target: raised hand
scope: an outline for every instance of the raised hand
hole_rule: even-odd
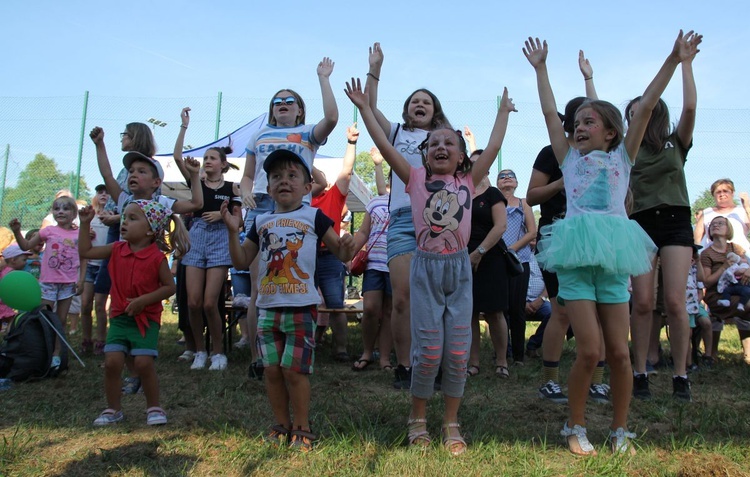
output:
[[[104,136],[104,132],[102,128],[100,127],[94,127],[91,131],[89,135],[91,139],[96,145],[103,144]]]
[[[585,56],[583,50],[579,50],[579,55],[578,59],[579,67],[584,79],[589,79],[593,77],[593,69],[589,61]]]
[[[674,45],[672,54],[681,62],[684,61],[691,61],[700,50],[696,47],[702,42],[702,35],[698,35],[692,30],[685,34],[684,35],[682,29],[680,31]]]
[[[233,213],[230,213],[229,208],[229,202],[225,200],[221,205],[220,210],[221,217],[227,227],[228,231],[234,233],[238,233],[240,226],[242,222],[241,211],[241,207],[235,207]]]
[[[183,108],[180,115],[181,119],[181,123],[184,128],[185,128],[189,125],[190,119],[189,113],[192,109],[190,107],[187,107]]]
[[[740,200],[743,206],[746,207],[750,206],[750,197],[747,192],[740,192],[739,195]]]
[[[469,127],[470,126],[465,126],[464,129],[464,133],[463,135],[467,142],[475,141],[475,137],[474,137],[473,133]]]
[[[361,81],[360,79],[351,78],[351,85],[348,81],[346,84],[346,88],[344,91],[351,101],[356,106],[360,109],[365,108],[369,105],[369,97],[366,89],[362,92]]]
[[[16,217],[9,222],[9,227],[14,233],[20,233],[22,227],[20,222]]]
[[[368,59],[370,68],[374,67],[378,69],[382,67],[384,56],[379,42],[375,42],[373,46],[369,48],[369,55]]]
[[[200,173],[200,166],[201,168],[200,162],[196,159],[192,157],[184,157],[183,161],[187,170],[190,174],[192,176]]]
[[[324,57],[319,64],[317,68],[317,72],[318,76],[322,77],[329,78],[333,71],[334,66],[334,62],[328,57]]]
[[[507,87],[504,87],[502,98],[501,97],[500,111],[517,112],[517,110],[511,98],[508,97],[508,91]]]
[[[95,215],[95,212],[92,206],[88,205],[80,209],[78,213],[80,222],[82,224],[90,224],[90,223]]]
[[[539,38],[534,39],[530,36],[525,42],[525,47],[523,48],[523,52],[529,62],[535,69],[545,64],[548,52],[548,48],[546,40],[542,42]]]
[[[374,147],[372,147],[370,151],[370,154],[374,165],[381,165],[384,159],[380,152],[378,148]]]
[[[347,127],[347,133],[346,131],[348,141],[356,142],[358,139],[360,133],[359,132],[357,128],[357,124],[356,122],[351,125],[352,126]]]

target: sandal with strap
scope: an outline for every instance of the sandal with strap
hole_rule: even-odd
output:
[[[299,428],[291,431],[291,438],[290,447],[298,449],[302,452],[309,452],[313,447],[313,443],[318,437],[310,430],[304,430]]]
[[[147,425],[151,426],[162,425],[167,424],[167,416],[164,410],[161,407],[156,406],[148,408],[146,411],[147,415]]]
[[[424,418],[416,418],[407,420],[408,432],[407,436],[409,447],[427,447],[430,445],[431,441],[427,427],[427,420]]]
[[[272,426],[268,434],[264,437],[264,441],[267,443],[277,447],[282,445],[289,441],[290,437],[290,431],[285,425],[277,424]]]
[[[586,436],[587,431],[586,428],[576,424],[572,428],[568,427],[567,421],[566,421],[563,428],[560,433],[566,440],[569,450],[574,454],[580,456],[593,456],[597,455],[597,452]]]
[[[442,424],[443,437],[442,439],[444,448],[454,456],[458,456],[466,452],[467,448],[467,444],[463,437],[459,434],[458,436],[451,436],[450,433],[451,429],[460,429],[460,424],[456,422]]]
[[[507,366],[497,365],[495,371],[495,375],[500,378],[505,379],[509,378],[510,377],[509,370]]]
[[[610,443],[611,449],[614,454],[627,454],[633,457],[636,453],[636,450],[631,439],[635,438],[637,434],[630,432],[624,430],[626,429],[620,427],[615,430],[610,430],[608,438]]]
[[[467,369],[466,373],[468,377],[472,377],[476,376],[480,373],[480,369],[479,366],[475,365],[469,365]]]

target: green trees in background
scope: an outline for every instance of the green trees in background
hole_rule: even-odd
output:
[[[2,211],[0,218],[0,225],[6,225],[13,217],[18,217],[21,221],[25,230],[39,227],[43,219],[49,212],[56,192],[62,189],[73,189],[75,178],[74,174],[61,172],[53,158],[48,157],[42,153],[38,153],[31,162],[29,162],[20,174],[15,187],[6,187],[3,192]],[[91,194],[83,178],[79,178],[79,196],[88,200]]]

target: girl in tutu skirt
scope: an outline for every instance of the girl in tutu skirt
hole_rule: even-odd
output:
[[[567,199],[567,217],[543,229],[537,259],[544,269],[558,273],[559,285],[558,300],[565,303],[576,338],[577,356],[569,377],[569,417],[561,432],[571,452],[581,455],[596,454],[595,449],[586,437],[585,405],[593,373],[599,359],[601,339],[606,343],[606,357],[611,370],[613,417],[609,438],[613,452],[635,453],[630,440],[635,435],[627,431],[627,419],[632,390],[632,372],[628,348],[629,312],[628,276],[649,272],[656,249],[650,238],[635,222],[628,220],[625,203],[631,169],[652,111],[678,65],[695,53],[696,43],[690,41],[693,32],[684,35],[680,32],[671,53],[643,95],[626,137],[620,112],[613,104],[599,100],[583,102],[575,116],[574,146],[570,147],[559,118],[546,67],[547,43],[531,37],[525,42],[524,53],[536,72],[541,105],[554,153],[561,166]]]

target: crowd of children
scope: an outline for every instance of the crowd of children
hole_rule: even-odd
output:
[[[421,88],[404,101],[402,122],[390,123],[376,105],[384,54],[378,42],[370,48],[366,85],[353,77],[345,89],[378,149],[373,152],[380,196],[371,203],[362,230],[354,237],[339,230],[360,134],[354,125],[347,130],[347,153],[341,173],[331,185],[314,165],[315,152],[325,143],[339,120],[330,80],[335,63],[325,57],[317,66],[325,117],[307,126],[305,102],[293,89],[280,89],[270,100],[267,123],[248,141],[242,182],[225,181],[232,146],[208,148],[201,162],[182,155],[184,139],[190,124],[190,108],[184,108],[173,157],[191,190],[190,200],[175,200],[160,193],[164,175],[149,126],[130,122],[121,136],[123,172],[114,177],[99,126],[90,132],[104,184],[97,186],[92,205],[80,208],[68,193],[53,199],[49,226],[23,234],[20,220],[9,222],[15,243],[3,243],[1,279],[13,270],[27,270],[40,280],[43,304],[55,308],[64,324],[74,296],[81,295],[82,351],[104,354],[106,408],[92,423],[102,427],[122,421],[121,393],[144,390],[148,425],[166,425],[167,413],[161,408],[155,363],[163,302],[178,290],[166,254],[172,252],[187,314],[180,324],[191,369],[226,370],[220,307],[228,271],[249,273],[247,322],[240,345],[252,345],[252,374],[261,370],[274,420],[265,439],[309,451],[316,437],[310,425],[310,382],[317,346],[329,321],[318,315],[319,304],[335,310],[343,307],[344,266],[365,243],[373,261],[365,275],[364,352],[351,369],[360,372],[374,362],[376,335],[387,354],[392,341],[396,356],[395,388],[411,389],[412,401],[406,425],[409,446],[428,446],[427,402],[438,386],[443,394],[442,443],[455,456],[468,449],[459,425],[459,408],[468,376],[479,373],[477,340],[479,311],[495,320],[497,376],[508,377],[506,312],[510,311],[512,361],[523,364],[524,309],[530,268],[538,262],[551,301],[551,317],[544,333],[544,383],[539,396],[570,404],[561,432],[570,451],[581,456],[597,453],[587,436],[585,412],[587,398],[613,403],[608,440],[613,453],[635,453],[627,423],[631,397],[649,398],[647,357],[653,326],[654,281],[661,280],[674,364],[673,397],[687,402],[693,398],[687,372],[695,367],[701,340],[708,365],[715,359],[718,336],[704,303],[715,318],[735,320],[744,345],[750,339],[750,272],[745,249],[732,238],[747,234],[748,221],[714,214],[694,234],[708,236],[702,245],[694,245],[683,168],[692,140],[696,100],[692,64],[703,36],[681,30],[669,55],[643,94],[628,104],[624,118],[615,106],[596,97],[591,66],[581,51],[579,61],[588,97],[575,98],[559,116],[548,73],[546,42],[529,37],[522,51],[535,71],[541,107],[551,143],[536,160],[526,201],[514,196],[517,180],[512,170],[501,170],[495,190],[486,178],[503,142],[513,104],[505,88],[486,148],[475,150],[473,134],[452,129],[435,94]],[[492,295],[489,263],[506,270],[504,255],[523,254],[518,278],[503,272],[503,290],[477,308],[472,302],[472,277],[484,277],[483,287],[473,289],[474,297]],[[684,110],[673,132],[661,95],[679,65],[683,73]],[[568,323],[576,338],[576,358],[568,380],[568,398],[561,393],[557,368]],[[336,343],[334,357],[348,362],[345,315],[334,312],[329,319]],[[543,204],[535,258],[527,245],[537,234],[529,205]],[[472,234],[472,208],[486,214],[482,234]],[[4,331],[16,312],[0,302],[0,320]],[[390,194],[386,195],[381,160],[391,165]],[[610,368],[611,395],[601,382],[605,360]],[[60,366],[58,339],[50,367]],[[380,355],[380,367],[391,370],[390,357]],[[103,312],[107,294],[111,301],[108,318]],[[123,389],[121,374],[127,365],[129,376]],[[635,356],[631,367],[629,334]]]

